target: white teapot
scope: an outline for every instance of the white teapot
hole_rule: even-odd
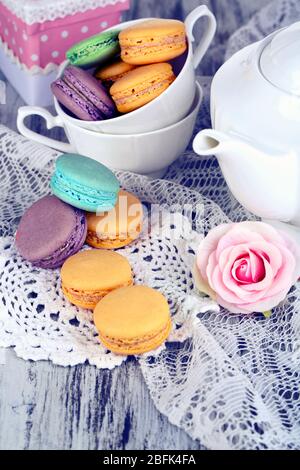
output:
[[[282,221],[300,228],[300,21],[291,26],[276,32],[261,41],[251,45],[238,52],[221,67],[214,78],[211,91],[211,113],[213,129],[201,131],[194,139],[194,151],[200,155],[215,155],[218,159],[221,169],[230,189],[239,202],[256,215],[268,221]]]

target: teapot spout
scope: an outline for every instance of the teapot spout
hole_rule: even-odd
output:
[[[193,148],[195,152],[199,155],[204,156],[214,155],[219,157],[226,150],[234,145],[234,140],[223,132],[217,131],[213,129],[206,129],[198,133],[193,142]]]
[[[259,149],[254,146],[248,141],[241,136],[237,136],[233,134],[229,134],[211,129],[207,129],[198,133],[193,142],[193,148],[196,153],[201,156],[215,155],[220,160],[228,160],[239,156],[239,158],[247,159],[249,156],[252,159],[262,159],[266,158],[270,155],[266,149]]]
[[[259,164],[265,164],[267,168],[270,163],[270,156],[276,159],[277,163],[291,161],[294,157],[294,152],[292,151],[284,152],[271,150],[262,145],[258,148],[242,136],[223,132],[212,129],[206,129],[197,134],[193,142],[193,149],[198,155],[203,156],[215,155],[220,160],[224,162],[234,159],[235,160],[238,155],[239,161],[243,161],[243,165],[250,164],[251,166]]]

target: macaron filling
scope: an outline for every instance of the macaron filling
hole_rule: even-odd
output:
[[[116,44],[116,40],[111,38],[109,39],[100,41],[92,44],[86,45],[81,49],[78,49],[68,54],[68,59],[69,59],[71,63],[76,63],[79,59],[84,58],[90,55],[93,55],[106,47],[108,47]]]
[[[85,215],[79,210],[75,209],[76,223],[75,227],[69,239],[59,248],[55,252],[49,256],[37,261],[32,262],[33,265],[45,269],[54,269],[61,266],[66,259],[76,253],[77,253],[84,243],[86,237],[87,229],[87,225]]]
[[[140,105],[145,104],[161,94],[161,93],[167,89],[176,78],[173,72],[172,68],[169,64],[163,63],[165,64],[149,65],[145,67],[138,68],[129,73],[125,78],[115,83],[110,90],[111,95],[117,107],[120,112],[127,112],[134,109]]]
[[[174,80],[175,76],[174,79],[166,79],[159,82],[153,85],[147,87],[138,92],[132,92],[127,96],[119,98],[116,97],[114,98],[115,102],[118,106],[123,104],[127,104],[138,99],[139,98],[155,91],[163,88],[163,89],[167,88]]]
[[[84,100],[84,99],[88,100],[90,105],[95,108],[101,118],[110,118],[114,116],[115,112],[114,108],[110,99],[109,100],[108,96],[105,103],[105,95],[104,93],[102,99],[95,93],[82,81],[77,77],[73,75],[69,68],[67,68],[64,74],[62,79],[68,86]]]
[[[110,78],[101,79],[103,85],[106,85],[104,86],[109,87],[118,80],[122,78],[128,74],[128,72],[123,72],[125,73],[121,73],[121,74],[109,77]]]
[[[127,244],[136,239],[141,231],[141,224],[139,224],[134,232],[125,234],[126,233],[113,236],[105,234],[98,234],[94,231],[88,230],[86,240],[87,244],[92,244],[93,246],[104,245],[111,248],[118,244]]]
[[[172,323],[170,319],[167,324],[162,327],[159,331],[154,332],[141,336],[134,338],[116,338],[106,335],[100,333],[99,336],[107,342],[117,346],[124,347],[122,346],[129,347],[136,346],[148,341],[155,340],[155,338],[159,337],[164,334],[171,329],[171,327]]]
[[[171,319],[164,328],[158,332],[151,335],[147,335],[137,338],[131,340],[126,339],[114,338],[105,335],[99,334],[99,338],[102,343],[106,348],[115,352],[115,353],[131,355],[136,354],[142,354],[149,351],[153,350],[160,346],[168,337],[171,331],[172,326]]]
[[[122,46],[124,52],[129,51],[136,51],[134,50],[140,51],[145,48],[154,48],[163,46],[168,45],[172,45],[176,46],[177,45],[181,47],[186,45],[186,38],[185,33],[171,37],[164,37],[164,36],[160,38],[158,37],[154,39],[150,42],[148,37],[145,41],[142,40],[138,41],[134,40],[130,41],[127,40]],[[127,41],[130,43],[128,45]]]
[[[90,38],[83,41],[77,44],[67,51],[66,55],[70,62],[75,65],[86,65],[91,64],[95,61],[100,59],[99,55],[111,54],[112,53],[117,54],[120,50],[119,41],[118,39],[119,31],[114,31],[110,32],[103,33],[95,37]]]
[[[73,109],[73,106],[78,107],[85,115],[85,119],[94,121],[98,120],[102,120],[102,115],[100,111],[88,100],[83,96],[81,96],[77,90],[69,85],[66,81],[61,79],[57,79],[52,85],[52,89],[58,89],[60,95],[58,96],[55,92],[55,95],[59,101],[71,111],[75,114],[75,109]],[[67,103],[68,98],[71,102],[75,102],[72,106],[72,110],[70,107],[69,102]]]
[[[92,292],[86,291],[81,291],[66,286],[62,283],[62,289],[68,298],[73,299],[79,303],[81,302],[95,306],[102,298],[115,289],[130,286],[134,283],[132,279],[127,283],[107,289]]]

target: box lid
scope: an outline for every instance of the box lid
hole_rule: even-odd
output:
[[[50,0],[0,0],[0,2],[6,6],[10,11],[27,24],[30,25],[37,23],[43,23],[47,21],[51,21],[81,12],[82,13],[88,10],[92,10],[100,7],[104,7],[116,5],[127,4],[129,0]]]

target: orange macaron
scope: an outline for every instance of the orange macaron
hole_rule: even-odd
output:
[[[136,66],[125,62],[120,59],[118,59],[97,69],[94,74],[95,78],[101,81],[101,82],[106,88],[110,88],[117,80],[124,77],[127,73],[136,68]]]
[[[117,108],[120,113],[127,113],[139,108],[150,102],[156,98],[166,90],[176,78],[173,72],[171,65],[167,63],[160,63],[139,67],[128,73],[122,78],[115,82],[110,89],[110,93],[115,103]]]
[[[115,289],[132,285],[133,281],[131,266],[125,257],[113,251],[101,250],[85,250],[69,258],[63,265],[61,271],[61,275],[62,289],[65,296],[71,303],[77,306],[89,309],[93,309],[102,298]]]
[[[121,50],[121,57],[124,62],[136,65],[142,65],[169,61],[177,57],[185,52],[187,48],[186,33],[185,26],[183,22],[176,20],[154,19],[142,22],[132,26],[120,32],[119,39]]]
[[[87,234],[86,243],[95,248],[116,249],[127,245],[137,239],[142,229],[143,215],[143,208],[139,199],[132,194],[124,190],[120,190],[115,208],[111,211],[97,214],[91,213],[86,214],[88,227]]]

